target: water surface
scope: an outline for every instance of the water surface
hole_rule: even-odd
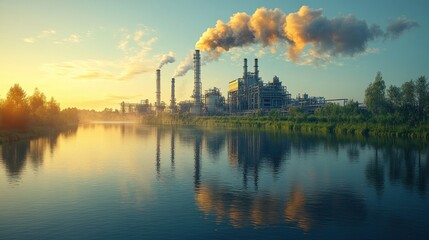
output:
[[[209,129],[155,127],[135,124],[97,124],[81,125],[78,129],[50,137],[15,143],[6,143],[0,146],[0,239],[268,239],[426,239],[429,234],[429,201],[428,197],[429,161],[428,146],[423,143],[414,144],[407,141],[390,142],[382,139],[350,139],[322,136],[304,136],[270,132]]]

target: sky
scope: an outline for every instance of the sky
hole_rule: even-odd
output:
[[[4,100],[10,87],[17,83],[30,95],[38,88],[49,98],[54,97],[60,104],[61,108],[74,107],[99,110],[107,108],[119,109],[122,101],[136,103],[146,99],[153,103],[156,97],[156,69],[161,65],[161,99],[168,105],[170,101],[170,80],[176,75],[176,101],[190,100],[193,89],[193,71],[184,72],[179,68],[186,65],[186,59],[197,47],[203,51],[201,74],[203,91],[215,87],[220,88],[223,95],[227,96],[228,82],[242,76],[243,57],[248,59],[250,72],[253,68],[253,59],[258,57],[260,75],[265,84],[277,76],[293,97],[307,92],[310,96],[322,96],[327,99],[346,98],[363,102],[365,89],[380,70],[387,86],[394,85],[400,86],[403,82],[429,74],[429,13],[429,2],[424,0],[401,1],[397,0],[328,1],[254,0],[231,0],[209,1],[183,0],[179,1],[157,0],[91,0],[64,1],[60,0],[0,0],[0,98]]]

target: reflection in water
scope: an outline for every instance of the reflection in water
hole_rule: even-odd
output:
[[[410,201],[410,205],[422,203],[428,189],[427,180],[429,176],[429,157],[427,145],[413,146],[408,144],[388,143],[369,139],[357,140],[327,136],[307,136],[269,132],[247,131],[215,131],[187,128],[156,127],[126,124],[106,124],[94,128],[94,125],[82,126],[83,131],[75,141],[62,141],[60,135],[23,142],[3,144],[0,148],[2,161],[10,180],[20,179],[29,166],[36,170],[50,165],[51,161],[46,161],[50,152],[67,159],[67,161],[52,161],[55,166],[42,174],[52,173],[55,178],[60,174],[78,176],[72,179],[66,179],[59,185],[72,183],[70,188],[77,192],[73,201],[86,203],[78,206],[91,206],[90,212],[97,210],[101,217],[108,213],[107,221],[112,220],[112,216],[121,216],[125,219],[132,219],[135,226],[159,227],[158,232],[162,232],[167,225],[178,220],[182,226],[195,225],[197,229],[216,228],[225,223],[242,231],[272,230],[271,226],[286,232],[292,230],[313,237],[312,232],[318,234],[336,230],[359,229],[368,230],[382,228],[391,231],[390,221],[401,222],[404,229],[410,229],[414,221],[422,225],[428,222],[415,215],[400,212],[390,199],[394,195]],[[172,186],[176,187],[181,191],[172,191]],[[95,152],[94,145],[102,146]],[[114,217],[114,224],[121,222]],[[200,221],[202,214],[206,221]],[[413,196],[417,192],[422,195]]]
[[[35,171],[37,171],[39,167],[41,167],[45,158],[45,152],[48,148],[52,155],[57,145],[58,138],[61,137],[68,138],[75,135],[77,131],[77,128],[73,128],[66,131],[59,133],[52,134],[48,136],[30,140],[14,142],[6,142],[1,145],[1,159],[5,167],[8,176],[10,181],[15,181],[19,180],[27,160],[29,159]]]
[[[228,156],[231,166],[235,167],[239,167],[242,169],[244,186],[246,187],[249,175],[253,175],[253,183],[255,188],[257,188],[259,175],[258,173],[260,168],[264,163],[271,167],[273,174],[277,174],[279,172],[282,162],[287,159],[289,154],[290,154],[291,144],[290,140],[286,137],[279,134],[275,134],[267,132],[230,132],[228,138]]]
[[[175,131],[173,127],[171,130],[171,169],[173,173],[175,169]]]
[[[160,149],[161,133],[161,129],[159,128],[157,128],[156,131],[156,168],[157,178],[159,181],[160,177],[160,166],[161,168]]]
[[[226,138],[225,132],[211,131],[204,131],[206,132],[201,132],[203,133],[203,137],[205,141],[205,147],[207,151],[211,158],[216,159],[220,158],[219,157],[220,153],[225,146]]]
[[[163,152],[163,147],[162,149],[161,143],[169,131],[170,133],[170,162],[171,172],[173,172],[174,174],[175,168],[175,139],[176,131],[173,127],[169,130],[162,127],[156,127],[155,129],[156,143],[156,150],[155,154],[156,154],[155,160],[156,172],[157,180],[161,180],[162,165],[161,152]]]
[[[319,225],[324,225],[326,221],[334,222],[338,225],[354,224],[365,221],[367,217],[367,209],[364,199],[356,193],[351,191],[352,187],[339,187],[328,190],[313,190],[307,193],[304,188],[297,185],[293,185],[289,194],[285,196],[272,195],[270,191],[258,189],[259,173],[262,169],[269,170],[275,177],[279,172],[285,160],[290,159],[292,149],[299,155],[320,150],[320,145],[328,152],[334,152],[337,156],[341,149],[344,149],[351,163],[359,162],[361,150],[366,148],[368,143],[349,142],[344,140],[318,138],[307,136],[293,136],[277,135],[272,133],[251,131],[253,132],[227,132],[228,160],[230,165],[242,173],[244,188],[226,183],[221,183],[212,179],[202,180],[201,173],[200,145],[201,141],[200,137],[206,138],[204,133],[195,136],[194,158],[195,172],[194,176],[195,192],[195,199],[198,209],[208,216],[215,216],[217,222],[228,221],[233,227],[241,227],[249,225],[259,226],[286,223],[297,226],[306,232]],[[423,154],[420,149],[411,153],[405,148],[397,148],[393,151],[388,147],[383,148],[370,142],[368,147],[375,146],[374,155],[368,162],[364,173],[371,184],[375,186],[377,193],[381,195],[385,182],[385,171],[390,170],[390,180],[397,183],[398,179],[406,186],[418,186],[423,193],[427,190],[426,181],[429,172],[427,151]],[[253,178],[255,193],[246,189],[248,177]],[[191,143],[192,136],[186,136],[187,141]]]
[[[296,188],[292,191],[284,211],[286,222],[290,223],[294,223],[305,231],[309,231],[311,224],[311,220],[308,215],[308,213],[305,208],[305,197],[303,191],[298,187],[294,187]]]
[[[285,223],[296,225],[304,231],[308,231],[314,226],[321,225],[328,220],[334,222],[338,225],[354,224],[358,222],[363,222],[366,218],[367,212],[364,200],[355,193],[345,190],[340,189],[333,192],[318,191],[308,196],[299,186],[293,186],[289,196],[283,198],[270,194],[267,192],[255,193],[243,191],[238,191],[233,188],[229,188],[217,182],[211,182],[206,184],[202,183],[200,187],[196,190],[195,199],[199,210],[203,212],[206,216],[214,215],[217,222],[227,221],[234,227],[244,227],[248,225],[259,226],[264,226]]]
[[[202,142],[201,135],[197,135],[195,139],[194,156],[194,183],[195,189],[198,189],[200,185],[201,171],[201,148]]]
[[[21,141],[23,142],[4,143],[2,146],[2,159],[7,171],[9,177],[12,180],[20,179],[19,178],[22,170],[25,164],[26,159],[28,150],[30,146],[30,141]]]
[[[374,156],[368,161],[366,169],[366,176],[368,181],[376,190],[378,194],[381,194],[388,179],[392,184],[401,184],[410,190],[415,188],[416,186],[421,195],[426,194],[427,187],[427,183],[429,176],[429,155],[426,148],[425,150],[421,149],[414,150],[408,146],[401,148],[397,148],[393,146],[381,147],[376,145],[374,151]]]
[[[378,194],[381,194],[382,191],[384,186],[384,172],[382,164],[380,162],[379,155],[379,151],[377,147],[376,146],[375,152],[375,156],[371,159],[369,161],[366,167],[366,176],[368,180],[368,182],[374,186]]]

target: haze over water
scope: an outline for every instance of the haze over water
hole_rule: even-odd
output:
[[[321,239],[424,239],[428,236],[429,216],[428,199],[429,155],[426,147],[401,142],[394,144],[379,140],[351,140],[328,137],[301,136],[270,132],[205,130],[189,128],[162,128],[129,124],[99,124],[81,125],[78,129],[57,136],[1,145],[0,184],[0,239],[221,239],[279,239],[290,238]]]

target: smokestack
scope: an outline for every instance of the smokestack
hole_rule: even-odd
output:
[[[258,64],[258,60],[259,59],[255,58],[254,73],[256,82],[257,81],[259,81],[259,75]]]
[[[160,107],[161,103],[161,95],[160,84],[160,80],[161,76],[160,69],[157,69],[156,72],[156,106],[157,108]]]
[[[172,78],[171,83],[171,99],[170,108],[173,110],[174,109],[176,104],[175,93],[175,78]]]
[[[248,73],[247,64],[247,58],[244,58],[243,74],[243,78],[246,79],[247,79],[247,71]]]
[[[193,95],[195,102],[195,112],[196,114],[200,114],[201,108],[201,78],[200,73],[201,75],[200,51],[199,50],[195,50],[194,59],[194,95]]]

